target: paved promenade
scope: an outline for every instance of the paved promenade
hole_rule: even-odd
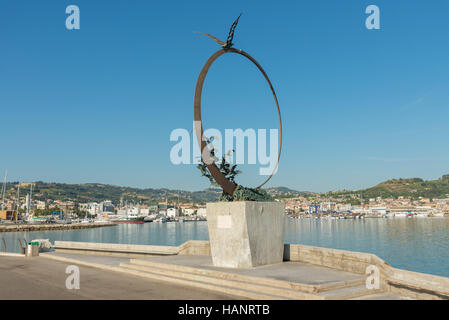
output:
[[[65,286],[65,281],[68,276],[65,272],[66,267],[71,264],[39,257],[32,258],[0,256],[0,300],[15,299],[133,299],[158,299],[162,300],[181,299],[193,299],[197,300],[210,299],[242,299],[242,298],[198,288],[187,287],[115,272],[79,265],[80,271],[80,290],[68,290]],[[112,259],[110,263],[119,263],[122,259]]]
[[[246,269],[214,268],[205,243],[191,241],[175,249],[183,253],[173,254],[172,248],[164,255],[145,255],[139,254],[137,258],[113,250],[127,249],[113,244],[94,250],[70,250],[66,248],[69,244],[63,245],[56,243],[57,252],[41,253],[39,257],[27,258],[17,255],[0,253],[0,299],[196,299],[221,299],[225,300],[246,298],[260,300],[292,299],[297,300],[398,299],[447,299],[447,278],[395,269],[377,257],[369,254],[297,245],[288,245],[286,253],[290,259],[280,264],[269,265]],[[67,265],[77,265],[81,272],[81,290],[67,290],[64,284],[68,276],[65,272]],[[367,265],[374,265],[382,272],[380,276],[381,286],[377,288],[369,288],[366,284],[366,276],[363,272]],[[141,246],[127,245],[130,252],[141,251]],[[148,250],[153,253],[154,248],[150,246]],[[158,247],[157,253],[162,251],[163,247]]]

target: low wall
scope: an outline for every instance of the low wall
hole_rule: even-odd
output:
[[[179,255],[201,255],[210,256],[211,254],[210,246],[209,241],[190,240],[177,247],[179,251],[178,252]]]
[[[60,252],[64,252],[85,253],[131,257],[137,257],[145,255],[175,255],[179,254],[181,255],[185,254],[198,255],[210,255],[209,241],[196,241],[192,240],[186,242],[179,246],[169,246],[147,245],[123,244],[104,243],[82,242],[55,241],[54,249]]]
[[[393,267],[380,258],[373,254],[326,248],[293,244],[286,244],[284,248],[284,260],[291,261],[303,262],[349,272],[365,275],[367,267],[372,265],[377,267],[379,271],[381,289],[390,292],[415,299],[449,299],[449,278],[399,269]]]

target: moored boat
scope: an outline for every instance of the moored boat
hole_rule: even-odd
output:
[[[424,212],[416,214],[416,217],[419,218],[424,218],[428,217],[428,213]]]

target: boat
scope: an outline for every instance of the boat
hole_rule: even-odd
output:
[[[96,219],[95,218],[94,223],[109,223],[109,220],[103,219]]]
[[[403,218],[407,217],[407,213],[403,212],[397,212],[399,213],[395,213],[394,216],[395,217],[399,218]]]
[[[45,223],[47,219],[46,217],[34,217],[30,215],[26,217],[25,222],[31,224],[36,224]]]
[[[118,216],[110,218],[109,219],[110,222],[119,223],[144,223],[145,221],[146,216],[129,215],[127,216]]]
[[[150,215],[144,217],[144,222],[152,222],[156,219],[156,215],[154,214]]]
[[[416,214],[416,217],[419,218],[426,218],[428,217],[428,213],[424,212],[422,213],[420,213]]]
[[[155,220],[153,221],[156,222],[165,223],[167,220],[165,217],[161,217]]]

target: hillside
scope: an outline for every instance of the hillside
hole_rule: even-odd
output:
[[[434,198],[444,198],[449,196],[449,175],[443,175],[440,179],[434,180],[424,180],[420,178],[394,179],[383,182],[373,187],[359,191],[364,199],[370,198],[374,198],[379,196],[385,198],[391,197],[396,198],[400,196],[408,197],[416,199],[419,197]]]
[[[172,190],[164,188],[155,189],[151,188],[144,189],[94,183],[84,184],[70,184],[46,182],[39,181],[34,183],[33,195],[33,199],[38,200],[70,200],[82,203],[87,202],[100,202],[106,200],[111,200],[117,205],[122,197],[124,201],[135,203],[153,204],[166,199],[172,202],[190,202],[210,202],[217,201],[221,194],[221,189],[215,188],[210,188],[200,191],[196,191]],[[266,189],[271,195],[296,195],[301,193],[297,191],[282,187]],[[17,182],[7,184],[7,193],[10,198],[15,199],[17,191]],[[29,191],[29,183],[21,183],[21,197],[24,197]]]
[[[122,197],[124,201],[135,203],[153,204],[166,199],[171,202],[196,202],[204,203],[217,201],[221,194],[221,189],[215,188],[210,188],[200,191],[173,190],[164,188],[148,188],[144,189],[95,183],[83,184],[69,184],[38,181],[34,183],[33,199],[42,200],[70,200],[78,202],[100,202],[106,200],[111,200],[117,205]],[[426,180],[419,178],[397,179],[389,180],[367,189],[350,191],[343,191],[321,194],[321,196],[332,196],[356,194],[366,199],[379,197],[386,198],[402,196],[415,199],[420,197],[433,198],[444,198],[449,197],[449,175],[445,175],[438,180]],[[269,194],[277,198],[287,198],[301,196],[315,196],[311,192],[298,191],[283,187],[271,187],[265,189]],[[17,182],[11,182],[6,184],[7,194],[10,199],[15,199],[17,192]],[[29,192],[29,183],[21,183],[21,197],[23,202],[25,194]]]
[[[303,191],[298,191],[285,187],[270,187],[265,189],[269,194],[273,196],[286,197],[294,197],[307,195],[311,194],[311,192]]]

